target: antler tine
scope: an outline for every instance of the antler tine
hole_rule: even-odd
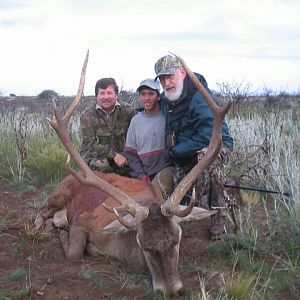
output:
[[[73,114],[75,110],[80,103],[84,88],[86,70],[89,56],[89,50],[87,52],[81,73],[80,81],[77,94],[74,100],[67,110],[65,116],[61,117],[61,113],[58,108],[55,101],[53,99],[53,108],[55,117],[55,121],[53,121],[48,118],[47,119],[48,122],[55,131],[62,143],[65,147],[70,156],[75,160],[79,167],[85,175],[91,170],[89,168],[81,158],[79,154],[72,143],[67,130],[67,124],[70,118]],[[72,174],[77,173],[73,170],[72,170],[68,162],[67,165]],[[68,160],[69,162],[69,157]]]
[[[162,213],[166,215],[179,215],[181,216],[190,214],[190,207],[187,207],[184,211],[180,210],[179,204],[183,197],[190,188],[195,181],[204,171],[216,158],[221,148],[222,143],[221,130],[223,120],[231,105],[230,101],[223,107],[219,107],[212,99],[210,95],[184,61],[180,56],[173,54],[181,63],[184,68],[198,90],[202,95],[208,104],[213,113],[214,117],[214,124],[212,136],[206,153],[204,157],[200,160],[178,185],[168,200],[161,205]]]
[[[53,107],[54,113],[56,120],[60,122],[63,126],[66,126],[74,112],[80,103],[84,88],[85,80],[86,69],[87,67],[89,55],[89,50],[88,50],[85,58],[83,66],[81,72],[80,81],[78,89],[76,96],[74,100],[68,108],[64,116],[62,117],[61,118],[61,113],[58,108],[56,104],[55,100],[53,100]],[[53,128],[52,124],[51,125]]]
[[[219,111],[221,115],[222,113],[222,121],[223,119],[230,108],[231,106],[231,101],[228,101],[224,107],[220,107],[213,101],[211,97],[207,91],[201,83],[196,76],[181,57],[177,55],[172,53],[181,63],[183,67],[191,79],[198,90],[200,92],[207,102],[212,111],[218,113]]]
[[[54,101],[54,113],[56,120],[54,121],[47,118],[47,120],[54,130],[69,154],[69,155],[77,164],[83,173],[83,175],[71,168],[70,163],[70,159],[68,156],[67,166],[74,177],[83,184],[91,186],[103,191],[116,200],[121,204],[123,208],[134,215],[132,222],[133,224],[137,224],[147,217],[149,210],[143,207],[137,203],[122,191],[102,179],[96,175],[94,173],[88,166],[77,151],[70,138],[67,128],[67,123],[80,103],[83,92],[87,65],[88,61],[89,51],[88,51],[82,68],[79,86],[77,94],[74,100],[67,110],[66,114],[62,118],[59,110]]]
[[[83,92],[85,81],[85,77],[87,65],[89,57],[89,50],[88,50],[85,58],[81,73],[79,86],[77,94],[74,100],[70,106],[68,107],[67,112],[66,111],[64,118],[63,116],[63,120],[66,124],[68,123],[70,118],[73,114],[76,109],[80,103]]]

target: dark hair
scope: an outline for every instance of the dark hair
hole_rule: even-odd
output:
[[[115,80],[112,78],[101,78],[96,82],[95,89],[95,94],[96,98],[99,90],[100,89],[105,89],[110,85],[112,86],[116,94],[118,94],[119,89],[117,84]]]

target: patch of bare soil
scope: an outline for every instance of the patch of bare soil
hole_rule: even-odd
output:
[[[29,288],[30,292],[23,299],[107,299],[161,299],[152,290],[150,274],[147,270],[133,270],[128,266],[122,266],[116,261],[108,257],[94,258],[87,256],[81,261],[71,263],[66,261],[59,240],[59,233],[57,229],[52,229],[38,236],[33,236],[30,231],[37,212],[32,206],[33,201],[37,199],[42,190],[27,192],[8,190],[0,186],[0,298],[4,295],[20,294],[22,289]],[[200,292],[200,277],[205,274],[200,271],[211,265],[213,258],[207,255],[207,248],[212,242],[208,238],[207,232],[209,224],[209,218],[195,223],[184,225],[183,237],[180,247],[180,258],[179,267],[180,275],[186,289],[185,295],[180,299],[187,299]],[[18,276],[23,271],[23,276]]]

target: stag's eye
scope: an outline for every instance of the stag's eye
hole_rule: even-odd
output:
[[[159,254],[159,252],[155,249],[143,249],[144,253],[152,256],[158,256]]]

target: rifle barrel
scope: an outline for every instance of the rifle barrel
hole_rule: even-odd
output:
[[[285,192],[274,191],[270,190],[260,189],[248,187],[237,186],[227,185],[229,184],[224,184],[224,187],[227,187],[239,189],[249,190],[261,192],[272,193],[282,195],[289,197],[290,197],[290,194]]]

